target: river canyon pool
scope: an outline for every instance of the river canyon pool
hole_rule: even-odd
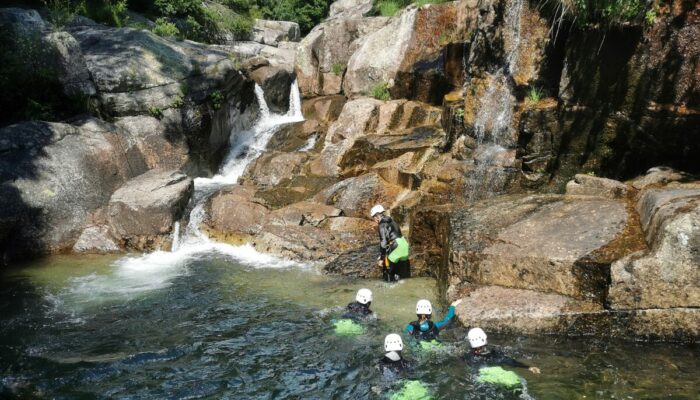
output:
[[[382,355],[383,335],[401,330],[414,316],[415,300],[425,297],[436,302],[436,316],[441,317],[447,306],[438,304],[435,282],[429,278],[415,278],[391,285],[377,281],[365,281],[321,274],[315,266],[297,264],[256,253],[251,247],[229,247],[184,255],[160,252],[144,256],[58,256],[3,271],[0,281],[0,398],[117,398],[346,399],[387,398],[397,385],[383,380],[376,366]],[[698,399],[700,351],[696,345],[634,343],[589,339],[539,338],[490,335],[491,342],[502,346],[514,357],[543,370],[541,375],[514,369],[527,383],[527,398],[546,399],[612,398],[617,399]],[[461,355],[466,351],[466,329],[454,322],[440,334],[447,347],[436,353],[404,352],[417,366],[410,378],[422,380],[436,399],[519,398],[475,382]],[[375,293],[372,307],[380,319],[364,336],[336,337],[331,324],[360,287],[369,287]]]

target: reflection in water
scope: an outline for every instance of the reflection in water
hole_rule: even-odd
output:
[[[383,353],[381,347],[385,333],[399,331],[413,316],[417,298],[436,299],[433,280],[425,278],[409,279],[397,285],[322,275],[314,269],[265,264],[258,259],[234,259],[222,253],[200,254],[183,260],[179,274],[146,290],[134,290],[127,295],[109,292],[109,281],[122,290],[127,261],[114,268],[112,257],[59,257],[7,274],[0,281],[0,362],[4,369],[0,381],[0,397],[10,392],[32,398],[41,394],[48,398],[104,397],[113,398],[375,398],[392,388],[391,383],[383,382],[375,366]],[[541,376],[515,369],[527,381],[529,394],[538,399],[614,398],[697,398],[697,370],[700,351],[693,346],[617,343],[549,338],[490,337],[492,343],[505,345],[507,353],[542,370]],[[460,356],[466,351],[466,329],[454,324],[440,333],[447,349],[436,353],[407,353],[419,365],[413,377],[424,382],[437,398],[454,399],[514,398],[474,382],[472,374]],[[379,323],[364,336],[352,338],[334,336],[330,322],[364,285],[373,290],[375,299],[372,306],[379,316]],[[147,279],[160,279],[157,265]],[[444,305],[435,311],[440,316],[445,310]],[[91,286],[90,282],[101,282],[102,287]]]

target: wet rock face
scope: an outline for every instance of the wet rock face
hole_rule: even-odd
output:
[[[277,113],[286,113],[289,108],[290,89],[294,79],[294,75],[279,67],[262,66],[249,73],[249,77],[259,85],[263,89],[266,102],[271,111]]]
[[[162,247],[169,247],[170,235],[176,222],[181,218],[193,192],[194,188],[192,179],[178,171],[154,169],[130,180],[111,196],[108,206],[108,222],[116,237],[122,242],[124,247],[139,250],[152,250]]]

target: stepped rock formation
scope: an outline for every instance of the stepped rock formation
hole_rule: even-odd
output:
[[[250,243],[259,250],[298,260],[323,264],[324,272],[376,278],[376,227],[367,213],[374,204],[383,203],[411,241],[413,275],[435,277],[446,300],[465,299],[456,312],[463,324],[498,331],[539,334],[563,334],[697,342],[700,335],[700,213],[698,148],[700,114],[697,76],[700,45],[697,28],[700,8],[679,0],[662,6],[653,25],[635,21],[615,27],[585,27],[552,14],[550,8],[521,0],[466,0],[405,8],[392,17],[371,17],[371,0],[340,0],[332,5],[330,17],[297,43],[284,41],[267,23],[261,23],[258,41],[215,46],[164,40],[144,31],[106,28],[80,22],[51,41],[61,42],[59,67],[67,90],[88,93],[114,122],[20,123],[0,130],[0,191],[14,208],[0,215],[0,238],[41,239],[41,248],[112,251],[124,245],[151,249],[164,244],[188,197],[188,180],[177,174],[151,180],[152,170],[183,171],[192,175],[217,168],[231,132],[243,131],[254,119],[253,80],[262,86],[272,111],[287,111],[290,82],[296,77],[303,98],[304,121],[291,123],[273,133],[262,154],[249,164],[236,185],[226,186],[208,198],[201,229],[214,239],[235,244]],[[117,226],[121,221],[133,222],[153,206],[161,211],[149,226]],[[124,201],[119,188],[133,195],[143,188],[153,202]],[[44,30],[40,17],[22,13],[26,29]],[[170,192],[162,203],[151,197],[161,190],[158,181]],[[85,201],[72,195],[82,188],[91,191]],[[116,205],[136,203],[134,214]],[[96,168],[77,171],[85,163]],[[561,28],[549,29],[556,19]]]

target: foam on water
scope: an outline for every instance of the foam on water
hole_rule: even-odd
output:
[[[199,228],[205,217],[205,205],[208,198],[224,185],[235,184],[250,162],[256,159],[265,149],[273,134],[283,125],[303,120],[299,90],[296,80],[291,87],[289,111],[282,115],[271,113],[266,103],[262,88],[255,86],[255,92],[259,107],[259,118],[252,128],[242,132],[231,132],[230,149],[218,174],[211,178],[195,178],[194,206],[190,214],[188,224],[181,237],[179,222],[174,226],[172,251],[157,251],[142,255],[125,257],[113,263],[113,270],[106,275],[94,274],[78,278],[73,278],[67,290],[63,294],[71,304],[89,303],[128,298],[137,294],[167,288],[175,278],[189,274],[187,266],[194,260],[213,255],[229,257],[237,262],[253,268],[273,268],[310,267],[307,265],[258,252],[250,245],[234,246],[210,240]],[[55,296],[47,297],[52,303],[63,306],[65,302]]]

